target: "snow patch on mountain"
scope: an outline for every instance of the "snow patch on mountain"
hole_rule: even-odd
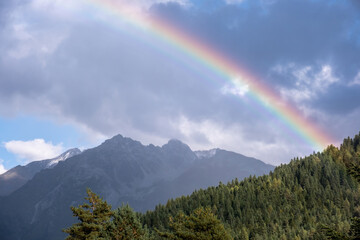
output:
[[[69,158],[79,154],[81,153],[81,150],[75,148],[67,151],[57,157],[53,159],[50,159],[47,164],[45,168],[52,168],[56,165],[61,161],[63,161]]]

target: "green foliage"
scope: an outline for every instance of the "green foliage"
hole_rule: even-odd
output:
[[[324,238],[324,239],[341,240],[349,240],[351,239],[347,234],[341,233],[332,228],[329,227],[324,225],[320,225],[320,232],[321,232],[325,235]]]
[[[350,230],[350,235],[351,239],[360,239],[360,218],[356,217],[354,217],[353,219],[352,217],[352,222]]]
[[[84,198],[91,204],[86,203],[77,207],[71,207],[74,216],[77,217],[80,222],[75,224],[68,228],[63,230],[64,232],[69,234],[66,240],[88,240],[95,239],[128,240],[140,240],[151,239],[150,235],[147,229],[143,227],[137,215],[129,205],[125,205],[112,212],[111,207],[107,202],[103,200],[89,189],[87,189],[87,193],[88,197]]]
[[[206,240],[210,239],[215,240],[228,240],[232,239],[231,235],[227,232],[223,224],[216,217],[212,212],[210,208],[205,208],[200,207],[188,216],[181,212],[174,218],[170,217],[169,224],[171,231],[163,232],[158,231],[158,234],[162,237],[166,239],[181,240],[185,239],[188,240]]]
[[[344,142],[341,147],[343,154],[344,158],[344,162],[347,167],[348,173],[356,179],[360,184],[360,173],[359,156],[360,150],[359,145],[360,139],[358,135],[353,140],[348,138]],[[355,217],[351,219],[351,224],[350,229],[348,233],[342,233],[335,230],[335,229],[328,226],[323,226],[321,230],[328,239],[338,240],[339,239],[350,239],[348,240],[360,239],[360,218]],[[351,159],[351,161],[348,160]],[[356,157],[351,157],[354,156]]]
[[[108,235],[110,239],[123,240],[137,240],[148,239],[150,238],[147,229],[144,229],[140,222],[138,217],[131,207],[129,205],[125,205],[115,210],[112,221],[109,226],[107,230]]]
[[[99,196],[94,193],[89,189],[87,189],[87,193],[88,197],[84,198],[90,203],[86,203],[77,207],[71,207],[72,213],[73,211],[73,216],[77,217],[80,222],[76,223],[72,226],[62,231],[70,235],[65,239],[70,240],[95,239],[106,239],[106,228],[109,223],[111,216],[112,216],[111,205],[107,204],[107,202],[102,200]]]
[[[257,177],[252,176],[240,182],[236,179],[226,185],[221,183],[216,187],[211,187],[205,190],[199,190],[188,196],[169,200],[166,205],[158,205],[154,211],[149,211],[142,216],[142,221],[151,229],[164,229],[171,230],[173,226],[169,221],[169,217],[177,216],[180,211],[188,215],[200,206],[210,206],[212,210],[225,225],[231,229],[231,233],[234,239],[326,239],[326,232],[319,230],[319,226],[330,226],[334,233],[339,233],[339,238],[346,239],[346,235],[340,233],[347,232],[355,233],[354,222],[350,220],[354,215],[360,216],[360,193],[357,181],[348,174],[347,167],[360,162],[360,136],[356,135],[354,139],[346,138],[340,148],[330,146],[321,153],[315,153],[307,157],[294,159],[288,164],[277,167],[273,172],[268,175]]]
[[[335,229],[325,225],[322,225],[320,231],[323,232],[326,237],[326,239],[337,240],[356,240],[360,239],[360,218],[356,217],[355,217],[351,219],[351,224],[349,232],[347,233],[340,232],[336,230]]]

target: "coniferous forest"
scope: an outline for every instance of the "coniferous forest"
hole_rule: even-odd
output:
[[[64,231],[70,234],[68,239],[86,239],[87,234],[92,234],[96,233],[98,238],[108,239],[359,239],[360,194],[358,182],[360,174],[359,168],[360,162],[360,134],[352,138],[345,139],[339,148],[330,146],[322,152],[314,153],[307,157],[293,159],[289,164],[281,165],[268,175],[260,176],[250,176],[242,181],[234,180],[226,184],[221,183],[217,186],[195,191],[192,195],[169,200],[166,205],[158,205],[154,211],[149,211],[144,214],[134,213],[129,206],[123,206],[109,214],[108,207],[103,207],[104,202],[100,198],[96,198],[102,209],[108,209],[101,214],[108,216],[99,221],[94,221],[93,217],[79,217],[79,208],[84,209],[90,213],[96,208],[96,203],[81,206],[77,208],[72,208],[74,215],[78,217],[81,222]],[[92,222],[92,227],[85,229],[86,221]],[[90,190],[88,200],[92,199]],[[124,235],[125,229],[130,233]],[[119,218],[122,212],[126,214]]]

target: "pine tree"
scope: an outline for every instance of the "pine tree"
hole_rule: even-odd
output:
[[[111,239],[122,240],[138,240],[149,239],[149,235],[147,230],[143,228],[137,215],[129,205],[124,205],[117,209],[113,215],[113,219],[107,230],[108,235]]]
[[[70,235],[65,239],[71,240],[106,239],[106,229],[109,224],[112,215],[111,206],[105,201],[89,189],[87,189],[87,193],[88,197],[84,198],[90,203],[86,203],[77,207],[71,207],[72,213],[73,211],[73,216],[77,217],[80,222],[75,224],[68,228],[63,230],[64,232]]]
[[[353,176],[356,180],[356,181],[360,183],[360,165],[358,165],[359,160],[359,156],[350,153],[354,152],[358,149],[359,141],[359,134],[353,140],[349,138],[345,140],[341,147],[344,152],[344,161],[347,166],[347,170],[349,174]],[[349,233],[343,233],[339,232],[334,229],[327,226],[322,226],[322,231],[324,232],[328,239],[336,240],[339,239],[343,239],[356,240],[360,239],[360,218],[355,217],[351,219],[351,225]],[[353,159],[350,163],[348,159]]]
[[[205,208],[201,207],[197,209],[189,216],[186,215],[181,212],[174,219],[170,217],[170,228],[173,230],[170,232],[162,232],[158,231],[158,234],[162,237],[166,239],[183,240],[181,239],[192,240],[206,240],[210,239],[215,240],[227,240],[233,239],[229,233],[221,222],[212,212],[210,208]]]

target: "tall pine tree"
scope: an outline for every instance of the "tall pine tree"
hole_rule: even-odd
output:
[[[107,230],[110,239],[121,240],[142,240],[149,239],[149,234],[147,230],[143,228],[137,215],[129,205],[124,205],[116,210],[113,215],[113,219]]]
[[[165,239],[182,240],[206,240],[210,239],[215,240],[231,240],[232,238],[221,222],[212,212],[210,208],[206,208],[200,207],[188,216],[180,212],[174,219],[170,218],[170,227],[172,231],[168,232],[162,232],[158,231],[158,234]]]
[[[64,232],[70,235],[65,239],[70,240],[107,239],[106,234],[107,236],[106,229],[110,222],[111,217],[113,214],[111,210],[111,205],[107,204],[107,202],[102,200],[99,196],[94,193],[89,189],[87,189],[87,193],[88,197],[84,198],[90,203],[86,203],[77,207],[71,207],[72,213],[73,211],[73,216],[77,217],[80,222],[75,224],[68,228],[63,230]]]

